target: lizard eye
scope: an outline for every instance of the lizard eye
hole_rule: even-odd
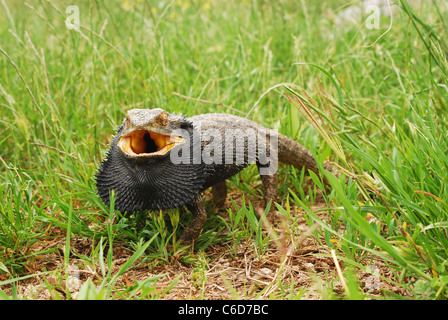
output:
[[[172,148],[176,145],[181,143],[185,140],[178,136],[165,135],[150,131],[146,130],[136,130],[125,136],[120,138],[119,145],[123,152],[131,156],[147,156],[164,155]]]

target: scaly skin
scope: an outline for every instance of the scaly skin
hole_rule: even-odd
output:
[[[193,213],[193,218],[181,237],[183,244],[192,244],[197,241],[206,219],[206,215],[200,193],[211,186],[216,206],[222,205],[226,197],[226,189],[225,180],[236,174],[253,162],[258,166],[265,192],[265,201],[276,200],[277,194],[277,180],[276,169],[277,161],[288,164],[300,169],[304,168],[318,174],[318,169],[315,159],[307,149],[288,137],[241,117],[225,114],[203,114],[188,118],[168,113],[161,109],[135,109],[129,111],[127,117],[119,128],[108,153],[97,174],[97,187],[99,195],[105,203],[109,204],[109,192],[115,189],[116,194],[115,208],[121,211],[134,211],[175,208],[185,206]],[[186,163],[173,163],[176,155],[183,155]],[[179,135],[180,129],[188,134]],[[204,155],[215,156],[207,160]],[[262,148],[265,139],[268,143]]]

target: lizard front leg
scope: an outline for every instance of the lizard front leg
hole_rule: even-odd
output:
[[[206,221],[207,215],[200,195],[196,195],[190,203],[186,205],[187,209],[192,212],[193,218],[189,225],[185,229],[180,239],[183,245],[194,245],[195,241],[196,243]]]

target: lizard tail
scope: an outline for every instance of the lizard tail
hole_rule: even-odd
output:
[[[278,134],[278,158],[279,162],[291,165],[298,169],[302,169],[304,167],[307,171],[310,170],[318,175],[318,169],[316,161],[311,152],[303,146],[297,142],[290,138],[281,134]]]
[[[279,162],[291,165],[298,169],[306,168],[306,173],[310,170],[319,176],[319,170],[315,158],[309,150],[292,139],[279,133],[278,136],[278,158]],[[325,163],[324,165],[324,169],[333,173],[333,174],[337,174],[337,170],[329,164]],[[328,185],[327,179],[324,178],[324,183]]]

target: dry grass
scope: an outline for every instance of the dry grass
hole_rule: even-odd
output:
[[[137,260],[131,269],[119,277],[114,290],[123,291],[136,285],[136,282],[163,275],[155,284],[154,297],[169,300],[198,299],[214,300],[231,299],[322,299],[344,297],[344,289],[335,267],[335,263],[323,239],[317,240],[312,233],[300,210],[293,208],[298,216],[300,235],[300,246],[286,239],[271,239],[267,253],[260,259],[253,249],[253,243],[241,241],[237,247],[236,252],[229,250],[230,243],[211,244],[204,252],[194,252],[196,262],[190,264],[181,262],[180,256],[172,257],[169,264]],[[58,248],[55,252],[37,256],[27,267],[29,273],[38,275],[18,282],[16,288],[18,296],[25,299],[68,299],[67,292],[70,291],[70,299],[76,299],[80,287],[89,279],[99,284],[103,279],[100,266],[98,262],[93,266],[79,257],[89,257],[96,241],[79,237],[72,238],[70,245],[72,253],[68,264],[82,267],[76,270],[80,281],[75,288],[68,288],[67,279],[63,274],[65,237],[60,236],[65,232],[54,226],[49,234],[55,238],[36,243],[29,251],[39,252],[45,249]],[[395,284],[395,276],[384,262],[376,257],[364,258],[361,264],[377,266],[380,277],[378,288],[368,288],[370,273],[358,268],[357,277],[361,291],[368,293],[371,298],[383,296],[384,290],[406,297],[410,294],[400,286]],[[114,243],[111,274],[115,274],[134,253],[126,243]],[[287,231],[278,219],[274,226],[275,234],[284,235]],[[233,192],[232,197],[237,204],[241,205],[241,193]],[[176,284],[160,297],[156,295],[172,284],[176,278]],[[11,285],[1,287],[7,294],[11,294]],[[324,204],[317,204],[315,208],[321,208]],[[230,201],[226,201],[226,206],[230,206]],[[325,214],[320,214],[320,218],[325,218]],[[343,266],[343,261],[337,261]]]

